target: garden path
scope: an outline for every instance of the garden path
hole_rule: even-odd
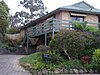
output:
[[[0,55],[0,75],[31,75],[28,71],[24,70],[19,64],[18,59],[21,59],[19,58],[23,57],[23,55]]]

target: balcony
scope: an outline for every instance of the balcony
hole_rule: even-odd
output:
[[[50,19],[45,21],[44,22],[37,25],[29,28],[28,31],[28,36],[33,37],[39,36],[47,33],[51,33],[58,32],[62,29],[64,29],[73,30],[74,28],[73,24],[72,26],[72,21],[68,20],[64,20],[56,19],[52,18],[54,19]],[[90,25],[88,26],[98,27],[96,28],[100,27],[100,23],[86,22],[78,22],[84,25]]]

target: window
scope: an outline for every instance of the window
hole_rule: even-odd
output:
[[[82,22],[84,21],[84,17],[82,16],[71,16],[71,20],[74,20]]]

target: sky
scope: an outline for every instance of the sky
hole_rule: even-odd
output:
[[[81,1],[84,1],[96,8],[100,9],[100,0],[42,0],[47,8],[47,11],[50,12],[60,7],[74,4]],[[20,2],[20,0],[4,0],[10,9],[10,13],[13,14],[17,11],[19,11],[23,9],[23,8],[18,6],[18,5]],[[25,9],[24,8],[24,10],[25,10]]]

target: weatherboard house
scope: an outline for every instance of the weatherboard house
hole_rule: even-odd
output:
[[[21,37],[25,38],[23,39],[23,43],[27,43],[26,44],[27,49],[30,45],[30,41],[31,41],[31,45],[39,45],[43,44],[47,45],[48,43],[49,37],[50,35],[53,39],[54,37],[54,35],[55,33],[60,31],[60,29],[71,29],[71,30],[73,29],[72,26],[71,22],[74,20],[76,20],[81,23],[85,23],[86,25],[98,27],[99,26],[100,18],[100,9],[97,9],[87,3],[83,1],[80,2],[72,5],[66,6],[61,7],[49,13],[48,14],[33,21],[32,21],[26,25],[21,27],[21,33],[20,31]]]

